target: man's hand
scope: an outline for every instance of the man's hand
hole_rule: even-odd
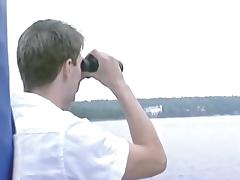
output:
[[[105,53],[97,51],[98,50],[94,50],[89,53],[92,55],[98,60],[99,66],[97,71],[92,73],[86,72],[82,72],[82,79],[86,78],[87,77],[92,77],[94,78],[110,89],[113,90],[120,82],[124,81],[124,79],[121,70],[119,66],[119,61]]]

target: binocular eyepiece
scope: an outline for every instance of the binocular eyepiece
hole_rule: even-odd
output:
[[[99,66],[98,60],[92,55],[90,54],[88,55],[87,55],[85,59],[82,60],[81,67],[82,72],[96,72]],[[122,72],[123,70],[123,65],[119,60],[119,66],[121,70]]]

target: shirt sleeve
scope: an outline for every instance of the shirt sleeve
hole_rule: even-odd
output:
[[[129,152],[129,142],[122,138],[116,136],[108,132],[104,131],[99,127],[88,121],[83,122],[79,122],[75,123],[68,127],[66,131],[64,136],[63,149],[63,155],[64,167],[66,175],[71,179],[81,179],[96,180],[100,179],[107,180],[117,180],[121,179],[125,171],[126,166]]]

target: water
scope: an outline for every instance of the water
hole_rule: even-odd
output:
[[[158,119],[151,119],[154,125],[165,149],[168,159],[168,166],[165,172],[160,175],[148,179],[158,180],[156,179],[163,180],[240,180],[240,116],[215,116],[213,117],[176,118]],[[120,121],[116,121],[94,122],[99,125],[115,134],[131,140],[126,121],[122,120]]]

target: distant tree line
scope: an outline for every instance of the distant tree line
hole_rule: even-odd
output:
[[[141,105],[144,109],[149,107],[158,106],[162,106],[162,111],[156,115],[152,117],[149,113],[150,118],[156,118],[179,117],[186,117],[203,116],[226,115],[240,115],[240,97],[236,96],[211,96],[209,97],[193,97],[171,98],[160,98],[142,99],[138,99]],[[121,119],[125,119],[124,114],[117,100],[94,100],[92,101],[88,101],[74,102],[69,110],[74,114],[79,117],[85,117],[93,121],[102,120]]]

